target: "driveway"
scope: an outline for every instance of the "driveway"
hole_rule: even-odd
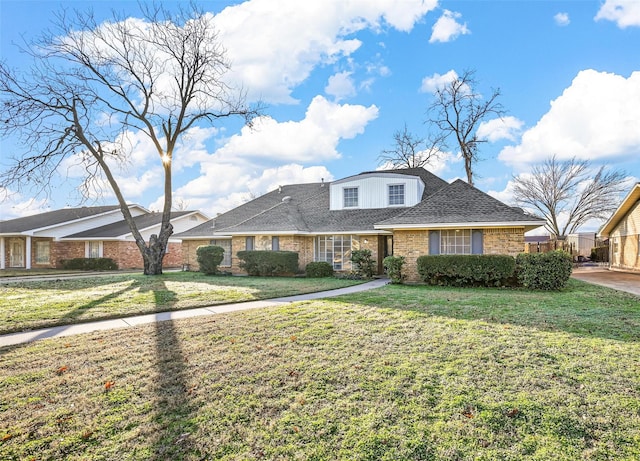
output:
[[[610,270],[606,268],[594,267],[575,268],[572,275],[573,278],[594,284],[603,286],[630,293],[640,297],[640,273],[624,272]]]

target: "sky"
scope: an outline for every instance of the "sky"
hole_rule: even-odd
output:
[[[235,119],[194,127],[182,141],[174,157],[174,203],[182,208],[198,209],[211,217],[284,184],[329,181],[380,168],[381,150],[394,148],[393,134],[405,127],[418,138],[429,134],[427,109],[433,100],[433,88],[469,69],[475,72],[476,90],[486,96],[499,89],[499,101],[506,111],[502,119],[490,117],[478,128],[481,160],[475,165],[474,186],[513,206],[512,180],[548,158],[589,160],[596,169],[601,165],[626,172],[630,187],[640,176],[640,0],[567,1],[465,0],[267,0],[229,1],[195,1],[212,15],[231,64],[230,78],[246,90],[248,103],[263,102],[264,111],[251,130]],[[139,18],[138,2],[126,0],[94,1],[1,0],[0,5],[0,52],[2,61],[17,70],[29,64],[17,45],[23,40],[34,40],[51,25],[55,13],[65,8],[85,10],[91,7],[100,23],[112,16],[112,9]],[[158,211],[162,205],[161,162],[144,139],[131,133],[137,151],[131,165],[117,175],[128,201]],[[81,204],[77,189],[81,174],[69,168],[51,179],[55,186],[50,196],[31,196],[28,190],[18,191],[0,188],[0,220]],[[447,181],[467,177],[454,142],[427,168]],[[0,146],[0,169],[5,168],[16,141],[2,138]],[[85,205],[116,204],[113,194],[89,197]],[[590,221],[581,230],[596,231],[602,221]],[[178,2],[163,3],[173,8]]]

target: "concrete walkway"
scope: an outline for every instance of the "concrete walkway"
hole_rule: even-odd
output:
[[[618,271],[596,266],[591,267],[587,267],[575,269],[572,274],[572,277],[579,280],[633,294],[640,297],[640,273]]]
[[[169,320],[174,320],[246,310],[263,308],[281,305],[294,302],[319,299],[364,291],[381,287],[389,283],[389,279],[377,279],[370,282],[333,290],[272,299],[230,304],[224,304],[178,311],[165,312],[135,316],[118,319],[106,320],[27,331],[0,336],[0,347],[22,344],[42,339],[68,336],[96,331],[130,327]]]

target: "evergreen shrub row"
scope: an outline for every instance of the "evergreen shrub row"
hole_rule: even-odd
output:
[[[563,251],[558,250],[546,253],[538,253],[520,254],[516,257],[517,277],[520,285],[530,289],[545,290],[558,290],[564,288],[571,274],[573,265],[571,255]]]
[[[298,253],[289,251],[244,250],[246,251],[240,251],[236,254],[240,260],[239,267],[247,272],[250,276],[263,276],[292,275],[298,272]]]
[[[118,266],[114,260],[110,258],[74,258],[70,259],[62,260],[60,262],[62,269],[69,270],[101,271],[117,270]]]
[[[419,257],[417,261],[417,269],[422,281],[432,285],[459,286],[505,286],[510,285],[510,279],[514,277],[516,263],[513,257],[506,255],[430,255]]]

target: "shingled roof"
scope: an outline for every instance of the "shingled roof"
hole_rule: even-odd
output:
[[[66,208],[24,217],[12,219],[4,221],[0,221],[0,234],[15,234],[45,228],[99,215],[117,210],[121,207],[117,205],[109,206],[84,207],[74,208]]]
[[[63,237],[65,239],[113,239],[132,233],[125,219],[116,222],[87,230]],[[158,212],[154,212],[148,214],[137,216],[133,218],[139,230],[143,230],[152,226],[160,224],[162,220],[162,213]],[[171,220],[187,214],[193,213],[193,211],[178,211],[176,212],[171,212]]]
[[[522,209],[509,206],[461,180],[457,180],[445,188],[441,189],[418,204],[386,220],[377,223],[375,227],[381,229],[435,225],[453,225],[479,223],[490,224],[507,223],[537,227],[544,224],[544,220],[526,213]]]

